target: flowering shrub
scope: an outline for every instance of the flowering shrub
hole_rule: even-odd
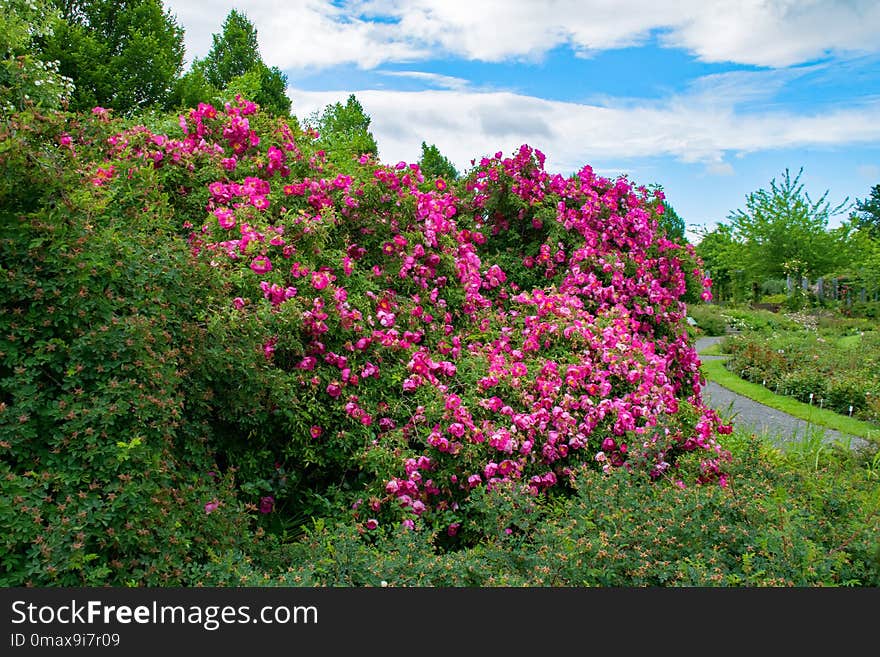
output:
[[[415,164],[386,165],[365,154],[342,168],[315,147],[317,135],[262,114],[254,104],[240,98],[220,109],[203,104],[180,117],[179,129],[162,135],[144,126],[122,126],[98,107],[87,126],[60,134],[56,146],[79,172],[82,187],[95,200],[95,222],[110,214],[120,222],[150,222],[157,215],[176,218],[165,236],[169,244],[186,244],[192,271],[210,270],[219,287],[207,287],[196,305],[205,343],[186,359],[186,382],[172,406],[203,427],[219,468],[236,476],[239,492],[262,523],[309,516],[323,505],[347,502],[365,532],[392,524],[412,528],[425,523],[455,542],[470,531],[468,502],[473,492],[515,486],[536,497],[569,486],[582,464],[607,472],[621,468],[680,483],[726,483],[725,452],[717,438],[730,430],[703,402],[697,355],[688,340],[684,301],[711,295],[692,247],[667,240],[656,229],[664,198],[623,178],[609,180],[585,167],[569,178],[545,171],[543,153],[525,145],[512,155],[481,158],[458,182],[426,178]],[[205,499],[204,517],[216,518],[233,500]]]
[[[208,415],[198,401],[207,392],[187,373],[215,349],[203,323],[212,297],[223,294],[222,280],[173,240],[175,219],[151,168],[140,173],[115,168],[126,176],[122,185],[92,185],[94,158],[102,162],[107,126],[99,116],[85,122],[70,117],[25,113],[11,117],[2,138],[4,182],[0,190],[0,501],[0,585],[181,585],[189,563],[204,561],[212,551],[229,549],[246,536],[249,516],[239,511],[232,472],[221,473],[210,450]]]

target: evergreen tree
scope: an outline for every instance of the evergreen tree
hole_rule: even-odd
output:
[[[857,224],[859,228],[865,230],[874,238],[880,238],[880,184],[873,186],[870,196],[866,199],[857,201],[854,215],[857,220]]]
[[[421,155],[418,163],[422,172],[426,178],[442,178],[449,181],[453,181],[458,179],[459,175],[458,171],[449,159],[442,155],[436,145],[432,144],[429,147],[424,140],[421,144]]]
[[[339,102],[326,106],[321,115],[313,114],[310,121],[319,133],[318,146],[326,151],[332,162],[344,165],[354,158],[364,154],[378,156],[378,146],[369,128],[372,119],[364,112],[362,105],[352,93],[344,105]]]
[[[237,93],[260,105],[261,109],[275,115],[290,116],[291,102],[286,93],[287,77],[276,67],[269,67],[263,61],[259,52],[257,30],[245,14],[234,9],[227,15],[220,32],[212,35],[212,48],[203,59],[195,61],[190,70],[180,78],[173,94],[172,106],[181,107],[195,106],[200,102],[215,102],[232,99]]]
[[[669,240],[681,243],[685,241],[685,225],[684,221],[677,213],[671,204],[666,200],[663,201],[664,212],[661,214],[658,222],[660,227],[665,233]]]

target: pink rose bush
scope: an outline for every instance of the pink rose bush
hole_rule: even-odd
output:
[[[535,496],[565,488],[581,467],[639,470],[658,482],[726,484],[725,452],[718,438],[730,430],[702,400],[698,357],[686,334],[685,301],[690,293],[708,299],[711,291],[691,246],[672,242],[657,230],[664,196],[626,179],[600,177],[588,165],[569,177],[546,171],[544,154],[526,144],[512,154],[479,158],[460,183],[426,179],[416,164],[385,165],[365,155],[337,171],[314,146],[314,134],[262,115],[254,104],[240,98],[222,108],[201,105],[180,117],[181,135],[157,135],[140,126],[122,131],[107,140],[104,160],[87,168],[88,179],[108,193],[134,165],[156,169],[180,213],[180,227],[194,258],[207,261],[227,278],[229,299],[217,306],[217,318],[246,330],[253,340],[236,345],[269,385],[230,412],[219,394],[217,415],[249,438],[246,444],[217,443],[217,450],[246,477],[259,478],[279,460],[299,476],[285,495],[269,490],[259,498],[259,511],[276,515],[334,487],[364,499],[352,512],[366,526],[436,527],[452,538],[462,533],[470,491],[514,484]]]

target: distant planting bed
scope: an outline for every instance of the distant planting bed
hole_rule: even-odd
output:
[[[780,331],[768,334],[750,332],[726,338],[722,344],[721,350],[731,357],[725,362],[728,369],[743,379],[763,386],[775,393],[787,396],[817,408],[861,420],[880,427],[880,332],[869,331],[853,335],[841,336],[826,332],[801,330],[797,331]]]

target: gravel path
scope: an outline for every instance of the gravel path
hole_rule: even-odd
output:
[[[849,443],[853,448],[868,445],[863,439],[810,423],[777,410],[738,394],[709,380],[703,390],[703,396],[708,405],[716,409],[726,418],[731,418],[736,426],[748,429],[760,435],[765,434],[777,444],[795,442],[819,432],[823,434],[823,441],[827,443],[838,442]],[[724,337],[704,337],[696,339],[695,346],[699,354],[710,346],[720,342]],[[724,359],[724,356],[699,355],[702,361]]]

